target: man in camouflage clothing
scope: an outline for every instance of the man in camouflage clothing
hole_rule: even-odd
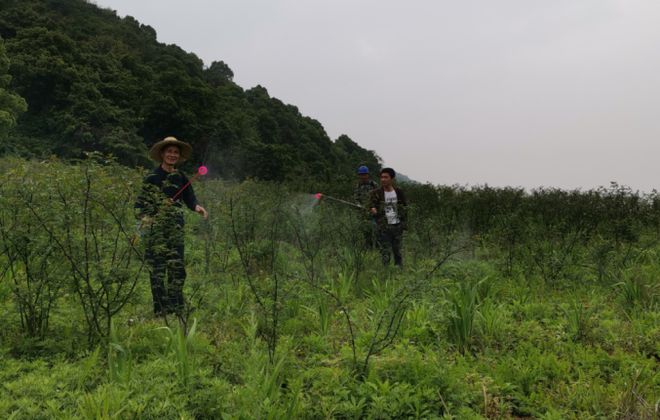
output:
[[[381,252],[382,260],[384,265],[389,265],[392,253],[394,256],[394,264],[398,266],[402,266],[401,244],[402,246],[403,231],[405,230],[407,221],[407,201],[404,192],[399,188],[394,186],[395,171],[390,168],[383,168],[380,173],[381,187],[371,192],[370,199],[370,203],[369,208],[372,215],[374,215],[377,225],[377,234],[378,242]]]
[[[172,313],[181,314],[184,307],[183,287],[186,276],[184,261],[184,206],[206,218],[208,217],[207,211],[199,204],[187,177],[174,166],[190,158],[192,150],[188,144],[173,137],[168,137],[153,146],[150,151],[151,158],[160,164],[144,179],[142,190],[135,204],[136,215],[140,220],[140,227],[144,235],[146,249],[145,256],[150,269],[150,275],[154,314],[160,316]]]
[[[376,183],[370,178],[368,166],[362,165],[357,170],[358,181],[354,189],[354,202],[368,210],[370,193],[378,187]],[[365,240],[365,247],[369,249],[373,248],[375,244],[375,226],[374,219],[367,212],[361,220],[361,225]]]

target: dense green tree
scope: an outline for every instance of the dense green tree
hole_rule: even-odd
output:
[[[19,115],[27,110],[27,105],[24,99],[20,96],[8,89],[12,76],[8,74],[9,66],[9,61],[5,50],[4,41],[0,37],[0,135],[7,130],[13,128],[16,124],[17,119]]]
[[[306,179],[310,189],[316,183],[325,184],[351,178],[356,166],[365,163],[377,169],[380,160],[375,154],[362,148],[344,135],[334,143],[319,122],[303,115],[297,108],[270,96],[267,90],[260,86],[245,90],[233,82],[234,73],[225,62],[218,60],[207,66],[196,56],[176,46],[158,43],[155,30],[131,17],[119,18],[114,11],[100,8],[82,0],[0,0],[0,35],[6,39],[7,55],[11,62],[7,70],[12,79],[10,87],[31,106],[18,120],[15,113],[12,120],[18,122],[12,136],[21,146],[18,153],[29,156],[44,156],[55,154],[63,158],[77,158],[90,150],[114,154],[125,165],[147,164],[146,149],[161,137],[173,135],[191,143],[195,151],[190,164],[206,163],[215,175],[238,179],[253,177],[269,180],[288,181]]]
[[[205,70],[205,80],[210,84],[214,86],[218,86],[233,80],[234,74],[228,65],[222,61],[215,61],[211,63],[208,69]]]

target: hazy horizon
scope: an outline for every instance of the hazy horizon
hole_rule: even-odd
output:
[[[450,2],[425,0],[407,3],[388,1],[250,1],[98,0],[97,5],[115,10],[121,16],[130,15],[155,29],[161,42],[172,43],[198,55],[207,64],[222,60],[235,72],[235,82],[246,89],[261,84],[273,96],[298,107],[303,114],[319,120],[333,140],[343,133],[382,156],[384,163],[418,181],[442,184],[578,188],[607,187],[612,180],[646,192],[656,188],[655,155],[660,153],[660,119],[656,116],[660,99],[660,27],[660,3],[649,0],[561,0],[550,2],[519,0]]]

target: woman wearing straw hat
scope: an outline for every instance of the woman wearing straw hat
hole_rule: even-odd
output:
[[[176,169],[176,165],[190,158],[192,149],[190,145],[173,137],[168,137],[154,144],[150,151],[150,157],[159,164],[144,180],[143,187],[135,205],[145,237],[146,248],[145,257],[151,269],[150,276],[155,315],[165,315],[170,312],[180,314],[184,306],[183,287],[186,275],[184,262],[183,205],[207,218],[208,212],[197,203],[193,188],[186,176]],[[164,281],[167,273],[167,282]]]

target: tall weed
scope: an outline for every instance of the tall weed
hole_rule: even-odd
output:
[[[449,300],[452,311],[449,321],[448,332],[451,339],[461,354],[465,354],[470,348],[473,342],[474,330],[474,323],[475,319],[478,315],[478,309],[479,305],[478,300],[479,295],[478,291],[482,281],[474,283],[464,282],[458,283],[458,288],[449,294]]]
[[[195,338],[197,326],[197,319],[194,319],[192,325],[188,331],[187,336],[184,332],[183,328],[160,327],[159,329],[166,332],[166,337],[167,349],[169,353],[173,358],[175,362],[177,379],[185,387],[190,386],[191,377],[195,367],[195,361],[192,349]]]

